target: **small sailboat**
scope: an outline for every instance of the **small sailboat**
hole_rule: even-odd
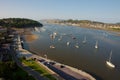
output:
[[[55,38],[57,35],[57,33],[55,32],[51,34],[50,33],[50,37],[51,39],[55,39]]]
[[[111,63],[112,51],[111,52],[109,58],[108,62],[107,60],[106,63],[107,65],[112,68],[115,68],[115,65],[112,63]]]
[[[53,45],[51,45],[50,48],[55,48],[55,46]]]
[[[69,46],[70,42],[67,42],[67,46]]]
[[[53,39],[55,39],[55,35],[51,34],[50,33],[50,38]]]
[[[34,30],[38,32],[40,32],[38,28],[36,27],[34,27]]]
[[[84,43],[86,43],[86,37],[85,35],[83,42]]]
[[[74,46],[77,48],[79,48],[79,46],[77,45]]]
[[[55,32],[52,34],[56,36],[58,34]]]
[[[96,41],[95,47],[97,50],[98,46],[98,41]]]
[[[60,39],[59,37],[58,41],[62,40],[62,36],[60,36]]]
[[[77,48],[79,48],[78,43],[74,46]]]
[[[58,41],[62,40],[60,39],[59,37]]]

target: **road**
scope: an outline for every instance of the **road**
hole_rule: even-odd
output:
[[[66,80],[97,80],[95,79],[86,73],[77,69],[72,68],[69,66],[62,64],[59,63],[45,58],[35,55],[33,55],[32,58],[36,58],[36,59],[39,63],[44,65],[53,71]]]
[[[85,77],[79,74],[78,74],[74,71],[73,71],[65,66],[61,65],[57,65],[59,64],[54,62],[48,61],[47,61],[44,59],[42,59],[38,58],[38,61],[46,66],[58,74],[66,80],[90,80]]]
[[[78,79],[74,77],[69,75],[66,73],[62,71],[57,68],[56,68],[50,64],[48,64],[47,62],[45,63],[44,64],[51,69],[62,77],[66,80],[78,80]]]

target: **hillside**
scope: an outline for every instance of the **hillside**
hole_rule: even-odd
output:
[[[50,20],[46,22],[51,23],[52,23],[64,25],[70,25],[83,27],[92,28],[98,29],[111,30],[120,31],[120,23],[114,23],[116,24],[110,23],[106,23],[94,21],[86,20],[74,20],[71,19],[67,20]]]
[[[34,20],[22,18],[8,18],[4,19],[0,19],[0,26],[7,27],[12,27],[21,28],[32,27],[36,26],[37,27],[42,27],[43,25],[39,22]]]

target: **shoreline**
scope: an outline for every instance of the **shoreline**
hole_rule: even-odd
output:
[[[65,24],[55,23],[47,23],[50,24],[54,24],[64,26],[70,26],[83,28],[91,29],[98,30],[102,30],[110,32],[114,32],[115,33],[119,36],[120,36],[120,30],[118,30],[107,28],[100,28],[92,27],[84,26],[72,25]]]

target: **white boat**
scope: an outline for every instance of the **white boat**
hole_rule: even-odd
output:
[[[51,34],[50,33],[50,38],[53,39],[55,39],[55,35]]]
[[[97,50],[98,46],[98,41],[96,41],[95,47]]]
[[[58,41],[62,40],[60,39],[59,37]]]
[[[67,46],[69,46],[70,42],[67,42]]]
[[[79,48],[78,43],[74,46],[77,48]]]
[[[60,36],[60,39],[59,37],[58,41],[62,40],[62,36]]]
[[[50,37],[51,39],[55,39],[55,38],[57,35],[57,33],[55,32],[51,34],[50,33]]]
[[[86,37],[85,35],[83,42],[84,43],[86,43]]]
[[[115,68],[115,65],[112,63],[111,63],[112,51],[111,52],[109,58],[108,62],[107,60],[106,63],[107,65],[112,68]]]
[[[58,34],[55,32],[52,34],[56,36]]]
[[[34,30],[38,32],[40,32],[38,28],[36,27],[34,27]]]
[[[77,45],[74,46],[77,48],[79,48],[79,46]]]
[[[51,45],[50,48],[55,48],[55,46],[53,45]]]

